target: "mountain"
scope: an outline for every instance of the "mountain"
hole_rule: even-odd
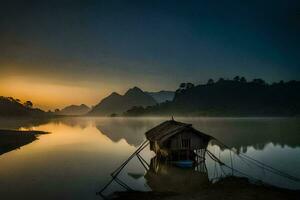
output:
[[[92,108],[92,110],[87,114],[90,115],[110,115],[114,113],[115,114],[121,114],[131,108],[135,106],[143,106],[143,107],[155,105],[157,103],[153,97],[148,94],[144,92],[139,88],[135,87],[130,89],[123,95],[117,94],[119,93],[113,92],[112,94],[105,98],[98,104]]]
[[[87,114],[90,110],[90,108],[84,104],[80,104],[82,105],[72,105],[68,106],[57,112],[55,112],[56,114],[63,115],[83,115]]]
[[[216,82],[210,81],[206,84],[202,84],[194,86],[193,84],[182,84],[175,94],[173,101],[163,103],[147,108],[135,107],[127,111],[125,115],[129,116],[152,115],[169,115],[212,116],[300,116],[300,81],[291,81],[285,82],[281,81],[277,83],[268,84],[263,79],[254,79],[253,81],[247,82],[244,77],[243,79],[236,78],[233,80],[227,80],[221,79]]]
[[[24,102],[26,103],[21,103],[20,100],[12,98],[13,97],[6,97],[0,96],[0,117],[37,117],[42,116],[47,114],[43,111],[37,108],[32,108],[33,104],[29,101]]]
[[[145,92],[148,94],[152,96],[158,103],[162,103],[166,101],[172,101],[174,97],[175,93],[176,92],[171,91],[167,91],[161,90],[163,91],[155,92]]]

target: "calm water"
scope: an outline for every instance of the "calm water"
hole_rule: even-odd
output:
[[[24,146],[17,150],[6,153],[0,156],[0,189],[1,199],[100,199],[95,195],[110,179],[110,173],[122,163],[144,140],[144,132],[167,119],[161,118],[65,118],[37,122],[4,120],[0,121],[0,128],[40,130],[51,132],[51,134],[41,135],[39,139],[30,144]],[[284,118],[179,118],[175,120],[191,123],[198,129],[217,138],[238,151],[244,153],[272,166],[296,176],[300,177],[300,119]],[[150,190],[155,188],[150,184],[145,175],[145,170],[135,157],[120,175],[120,179],[132,188],[140,190]],[[279,177],[268,173],[264,170],[258,169],[233,156],[233,164],[236,168],[274,185],[295,189],[300,189],[300,184]],[[210,144],[208,149],[227,163],[229,162],[229,151],[221,149],[214,144]],[[210,179],[221,174],[214,162],[207,158],[206,165]],[[141,154],[149,163],[154,154],[147,148]],[[123,189],[118,184],[114,183],[105,191],[106,195],[114,191]]]

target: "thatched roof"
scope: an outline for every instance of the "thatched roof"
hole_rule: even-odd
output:
[[[151,129],[145,133],[146,137],[149,141],[163,141],[181,132],[187,131],[192,132],[201,136],[209,140],[212,137],[197,130],[192,127],[192,124],[188,124],[180,122],[173,120],[168,120]]]

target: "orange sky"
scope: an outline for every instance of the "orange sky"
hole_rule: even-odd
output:
[[[268,82],[284,80],[300,80],[299,44],[300,40],[299,11],[300,7],[298,1],[254,1],[246,5],[244,1],[220,4],[195,1],[188,3],[181,1],[172,4],[168,1],[139,1],[135,3],[107,1],[53,1],[1,1],[0,12],[0,96],[10,96],[24,100],[31,100],[35,106],[45,109],[61,108],[67,105],[84,103],[90,106],[96,104],[104,97],[113,92],[123,93],[130,88],[136,86],[146,91],[171,90],[175,91],[181,82],[191,82],[195,84],[204,83],[209,79],[230,78],[237,76],[243,76],[250,80],[257,78],[262,78]]]
[[[9,96],[25,101],[29,100],[33,102],[34,107],[37,107],[47,111],[51,109],[52,111],[57,108],[61,109],[66,106],[74,104],[75,105],[85,104],[89,106],[93,106],[100,102],[105,97],[113,92],[117,92],[123,94],[130,88],[136,86],[146,91],[158,91],[162,89],[169,89],[161,86],[164,81],[159,76],[151,77],[145,75],[141,76],[128,78],[128,76],[118,74],[114,76],[110,76],[100,73],[91,73],[85,74],[85,72],[66,72],[59,71],[61,67],[50,67],[54,70],[50,72],[45,71],[35,67],[36,70],[32,69],[29,65],[15,64],[0,64],[0,96]]]
[[[97,90],[92,87],[84,86],[71,85],[67,85],[55,83],[51,83],[18,77],[0,78],[0,95],[5,96],[11,96],[20,99],[21,101],[30,100],[32,101],[35,107],[41,108],[45,110],[59,108],[72,104],[80,104],[84,103],[89,106],[94,105],[100,101],[104,97],[110,93],[110,91],[104,89],[100,90]]]

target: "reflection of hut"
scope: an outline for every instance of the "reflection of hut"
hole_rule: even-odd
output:
[[[198,191],[208,186],[210,182],[209,183],[208,175],[206,171],[206,167],[204,166],[199,168],[205,169],[204,171],[198,171],[192,168],[188,169],[184,169],[172,166],[160,161],[157,157],[151,159],[150,167],[145,176],[146,181],[147,179],[147,184],[153,191],[160,192],[176,192],[181,193]],[[199,165],[205,165],[205,162],[203,162]]]
[[[150,142],[150,149],[156,153],[160,157],[165,157],[171,160],[194,160],[196,153],[200,158],[204,159],[205,153],[208,143],[211,138],[211,136],[205,134],[193,128],[191,124],[187,124],[176,121],[172,119],[173,120],[166,121],[153,128],[145,133],[147,138]]]

